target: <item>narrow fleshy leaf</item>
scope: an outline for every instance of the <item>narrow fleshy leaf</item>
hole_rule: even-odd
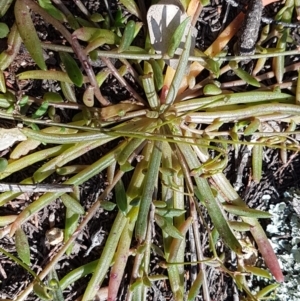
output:
[[[43,285],[39,283],[35,283],[33,286],[33,290],[36,295],[43,300],[48,301],[53,300],[52,294],[49,292],[49,288],[44,285]]]
[[[106,275],[109,268],[117,247],[120,237],[125,226],[127,222],[127,219],[120,211],[115,219],[103,250],[94,273],[90,281],[89,282],[82,299],[82,301],[86,301],[91,300],[96,296],[97,289],[102,283]]]
[[[95,89],[90,84],[86,89],[83,95],[83,103],[88,107],[93,107],[94,105],[94,91]]]
[[[195,177],[195,181],[197,186],[195,193],[200,200],[204,203],[212,220],[220,235],[231,249],[238,254],[242,254],[242,249],[239,243],[236,238],[233,234],[229,226],[224,213],[221,209],[221,205],[214,195],[206,179]],[[200,163],[196,155],[189,146],[181,144],[177,144],[182,154],[184,154],[185,158],[190,169],[196,169],[200,167]]]
[[[161,208],[156,208],[155,213],[163,217],[176,217],[180,216],[186,212],[186,211],[182,209],[168,208],[165,209]]]
[[[273,58],[272,64],[272,68],[274,72],[277,82],[280,83],[282,82],[283,76],[285,72],[284,70],[285,62],[285,57],[283,56],[277,56]],[[284,50],[286,49],[287,31],[287,29],[285,29],[284,28],[283,33],[277,42],[276,48],[280,48]]]
[[[35,118],[36,119],[41,117],[46,114],[47,110],[48,110],[49,104],[47,101],[43,102],[42,104],[36,111],[32,116],[32,118]]]
[[[249,231],[251,227],[251,225],[250,224],[243,222],[233,221],[229,221],[229,224],[232,229],[236,231],[242,231],[240,232]]]
[[[137,148],[143,143],[144,139],[136,138],[133,139],[129,141],[128,142],[126,146],[123,150],[119,155],[117,158],[117,160],[120,166],[124,165],[127,161],[130,156],[135,150]]]
[[[170,84],[168,93],[165,100],[165,105],[169,105],[174,102],[175,99],[178,91],[180,87],[182,81],[185,75],[187,64],[188,66],[188,59],[190,52],[191,44],[192,40],[191,36],[191,32],[190,30],[187,36],[186,41],[183,52],[182,53],[179,60],[178,64],[178,68],[177,68],[171,84]],[[166,108],[163,104],[162,111]]]
[[[156,87],[156,91],[158,91],[162,89],[163,83],[163,71],[160,65],[157,61],[158,60],[150,59],[149,63],[151,64],[153,71],[155,87]]]
[[[59,71],[55,70],[43,71],[45,70],[29,70],[31,71],[26,71],[19,74],[18,73],[18,77],[20,80],[25,79],[29,79],[54,80],[65,82],[71,84],[73,83],[71,79],[69,77],[66,72]],[[85,79],[84,82],[86,82],[86,79],[84,78]]]
[[[36,63],[42,70],[46,70],[47,68],[44,60],[42,47],[36,31],[33,24],[29,10],[25,2],[21,0],[17,0],[15,4],[14,13],[15,13],[16,23],[21,37],[28,51]]]
[[[64,239],[65,244],[66,243],[76,230],[80,216],[80,214],[76,213],[70,208],[66,207],[65,220],[65,226],[63,235]],[[73,249],[73,245],[72,245],[67,249],[66,254],[69,255],[71,254]]]
[[[260,83],[252,76],[247,72],[241,68],[236,66],[236,62],[234,61],[233,61],[229,63],[229,66],[233,68],[232,69],[236,75],[250,85],[257,87],[260,87]]]
[[[135,1],[133,0],[120,0],[120,3],[122,3],[130,13],[134,15],[140,19],[142,19],[142,16],[140,11]]]
[[[254,275],[262,277],[269,279],[272,279],[272,276],[271,275],[267,270],[253,266],[249,266],[245,265],[244,267],[247,272],[249,272]]]
[[[148,218],[149,211],[153,196],[153,193],[157,182],[162,153],[161,147],[162,143],[159,141],[155,141],[149,164],[147,172],[145,176],[143,187],[143,192],[141,198],[140,208],[136,225],[135,234],[137,239],[141,242],[145,240],[147,230]]]
[[[8,161],[4,158],[0,158],[0,172],[6,171],[5,170],[8,165]]]
[[[5,23],[1,22],[0,23],[0,37],[1,39],[6,37],[7,36],[9,32],[9,28],[8,27]]]
[[[243,207],[233,205],[229,205],[225,204],[224,206],[223,204],[223,208],[230,213],[241,216],[257,218],[270,218],[273,216],[269,213],[264,211]]]
[[[187,232],[190,227],[192,222],[192,218],[190,217],[182,223],[179,227],[178,232],[180,233],[181,237],[182,238],[175,237],[172,241],[170,247],[170,253],[168,258],[168,262],[173,263],[171,262],[176,262],[181,245],[184,242],[183,239],[185,236]],[[173,227],[176,229],[178,228]],[[172,237],[174,237],[173,234]]]
[[[155,90],[155,86],[154,82],[153,73],[151,73],[141,77],[142,82],[147,99],[149,104],[153,111],[154,110],[158,110],[159,106],[159,99],[157,94]]]
[[[277,283],[272,283],[274,284],[269,285],[258,292],[255,296],[257,299],[261,299],[267,295],[269,293],[273,291],[279,287],[281,285]]]
[[[18,31],[16,24],[14,24],[11,29],[9,35],[8,33],[7,42],[8,46],[9,44],[9,49],[3,51],[0,55],[0,70],[5,70],[12,62],[19,52],[20,46],[21,46],[22,40]]]
[[[262,171],[263,153],[263,146],[258,144],[253,146],[252,155],[252,174],[253,180],[257,183],[259,183],[261,179],[262,175]]]
[[[183,236],[178,229],[171,224],[167,219],[157,214],[155,214],[155,220],[156,222],[162,230],[170,236],[174,238],[181,239],[182,241],[183,237]]]
[[[108,201],[103,201],[102,203],[101,201],[101,206],[104,210],[111,211],[115,209],[116,205],[115,203]]]
[[[97,39],[102,38],[106,41],[107,44],[115,44],[115,43],[120,41],[120,39],[116,34],[111,31],[106,29],[102,29],[91,27],[82,27],[73,32],[73,36],[74,36],[78,39],[84,41],[93,41]]]
[[[126,214],[128,209],[127,202],[127,198],[123,182],[121,181],[123,180],[120,180],[116,183],[115,188],[115,192],[116,202],[119,209],[123,214]]]
[[[43,96],[43,101],[52,102],[54,102],[58,103],[63,102],[63,99],[59,93],[51,92],[46,92]]]
[[[203,62],[201,62],[201,65],[205,68],[213,73],[216,77],[217,78],[219,77],[220,69],[220,64],[215,60],[209,57],[206,53],[199,50],[200,49],[195,49],[195,56],[200,56],[203,58]]]
[[[13,1],[14,0],[1,0],[0,3],[0,18],[2,18],[6,13]]]
[[[51,290],[51,293],[53,297],[53,301],[64,301],[65,299],[64,300],[62,289],[59,283],[59,279],[57,274],[55,270],[53,268],[48,275],[48,280],[49,278],[48,284]]]
[[[132,20],[130,20],[126,25],[118,50],[118,53],[120,53],[127,50],[131,44],[134,38],[135,30],[135,22]]]
[[[98,13],[93,13],[89,18],[91,21],[96,23],[104,21],[104,19],[102,15]]]
[[[81,87],[83,83],[83,75],[75,60],[73,59],[71,55],[65,52],[60,52],[59,54],[60,58],[64,65],[67,73],[69,77],[76,86]]]
[[[56,8],[57,7],[53,6],[50,0],[38,0],[39,5],[44,9],[52,16],[58,20],[61,21],[65,20],[64,19],[64,17],[61,11]]]
[[[69,101],[72,102],[76,103],[77,101],[74,89],[74,86],[75,85],[64,82],[60,82],[61,89],[65,98]]]
[[[17,252],[19,257],[25,264],[30,265],[30,250],[28,240],[26,235],[22,229],[20,228],[18,228],[15,233],[15,243]]]
[[[167,53],[169,57],[173,57],[182,40],[183,36],[187,26],[190,25],[190,18],[188,17],[177,27],[173,35],[172,35],[170,43],[169,42]],[[162,37],[165,38],[169,38],[167,37]]]
[[[214,84],[208,84],[204,86],[203,90],[203,94],[208,96],[209,95],[218,95],[222,93],[222,91],[219,87]]]
[[[138,208],[133,208],[128,215],[128,220],[125,226],[121,235],[117,250],[115,256],[115,261],[110,273],[109,287],[108,292],[108,300],[116,300],[120,285],[122,281],[127,261],[129,255],[129,251],[136,219],[137,218]]]
[[[207,208],[210,216],[216,228],[220,235],[231,249],[238,254],[242,254],[242,249],[239,243],[234,235],[231,230],[225,217],[225,215],[220,208],[221,204],[216,200],[208,184],[206,179],[199,178],[195,177],[198,190],[194,190],[196,194],[205,205]]]
[[[81,214],[81,215],[85,213],[85,211],[81,204],[71,196],[69,194],[65,194],[61,196],[61,199],[63,203],[67,208],[71,209],[74,213]]]
[[[267,266],[276,280],[276,281],[281,282],[285,281],[284,280],[284,276],[281,269],[276,255],[275,254],[274,250],[267,237],[262,227],[258,222],[256,219],[254,224],[252,219],[244,217],[243,216],[243,220],[247,222],[251,223],[252,227],[250,229],[251,233],[253,236],[255,240],[259,250],[261,254],[264,259]]]
[[[198,274],[189,291],[187,299],[189,301],[194,301],[199,293],[199,291],[202,285],[204,279],[204,275],[202,270],[200,270]]]
[[[258,118],[254,118],[244,131],[244,135],[246,136],[251,135],[258,129],[261,123],[259,119]]]

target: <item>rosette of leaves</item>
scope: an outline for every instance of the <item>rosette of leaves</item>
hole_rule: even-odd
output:
[[[42,280],[49,273],[65,251],[69,252],[76,237],[92,217],[99,205],[108,210],[112,204],[106,201],[109,192],[115,191],[117,213],[99,260],[71,272],[60,281],[60,290],[88,273],[93,273],[82,299],[91,301],[100,290],[104,279],[109,273],[108,297],[111,301],[116,298],[129,255],[135,254],[134,264],[127,296],[127,300],[146,300],[149,288],[154,281],[168,279],[175,300],[194,300],[201,287],[205,298],[209,300],[205,265],[214,266],[233,278],[238,288],[248,300],[259,300],[277,287],[273,284],[255,295],[248,289],[245,279],[247,273],[271,277],[266,270],[245,264],[245,260],[239,260],[235,272],[226,268],[222,254],[218,254],[215,247],[217,240],[222,240],[238,257],[246,253],[244,244],[239,241],[236,231],[250,231],[271,273],[278,282],[283,282],[283,277],[273,250],[258,220],[271,217],[268,213],[249,208],[235,191],[223,172],[228,162],[228,145],[233,144],[237,151],[240,144],[247,144],[253,147],[253,174],[256,181],[260,181],[263,147],[269,146],[287,150],[297,150],[299,145],[287,136],[294,131],[300,110],[295,104],[297,95],[284,93],[277,89],[264,89],[236,93],[224,89],[216,80],[221,72],[219,60],[212,58],[217,55],[224,40],[222,34],[204,54],[195,49],[192,42],[193,21],[202,5],[199,1],[182,2],[178,10],[187,17],[169,36],[162,31],[162,40],[168,40],[165,53],[156,54],[155,49],[143,35],[141,23],[126,19],[118,12],[114,21],[90,14],[85,21],[60,8],[60,17],[53,12],[52,6],[39,5],[30,0],[15,1],[16,27],[14,33],[17,37],[14,49],[18,49],[18,43],[22,40],[40,69],[19,74],[20,79],[55,79],[61,82],[65,98],[72,98],[73,84],[84,90],[82,103],[74,106],[79,112],[70,124],[47,122],[20,114],[13,117],[31,124],[43,124],[41,131],[25,126],[19,131],[28,138],[16,146],[10,154],[11,159],[0,177],[2,179],[36,162],[43,162],[33,175],[24,180],[22,184],[41,183],[53,174],[70,176],[63,184],[74,185],[74,192],[47,192],[29,205],[12,221],[7,221],[1,233],[13,236],[19,228],[37,212],[58,198],[62,200],[66,208],[65,244],[38,277]],[[44,71],[46,66],[41,55],[43,46],[34,33],[30,37],[21,26],[35,33],[30,14],[31,9],[63,34],[70,45],[64,48],[51,44],[52,49],[59,51],[62,67],[60,71]],[[79,202],[78,186],[97,174],[107,170],[108,186],[86,213]],[[111,106],[98,89],[109,74],[115,76],[128,90],[134,99]],[[122,141],[115,147],[89,166],[72,166],[70,162],[91,150],[117,139]],[[197,227],[198,219],[202,221],[202,210],[207,210],[214,229],[208,228],[210,257],[204,257]],[[263,123],[275,117],[289,124],[288,133],[282,136],[273,131],[270,135],[262,132]],[[185,237],[187,231],[192,231],[196,241],[197,261],[190,263],[183,262],[186,250]],[[198,274],[189,291],[185,291],[184,276],[185,264],[199,264]],[[151,275],[150,256],[154,252],[160,255],[167,273],[162,275]],[[232,63],[228,67],[233,69],[240,78],[252,86],[260,85],[258,80],[249,75],[236,64]],[[13,115],[6,109],[17,104],[16,97],[12,91],[9,98],[3,94],[2,117],[10,119]],[[155,223],[160,230],[163,238],[163,246],[153,246],[151,239]],[[141,13],[135,2],[122,0],[122,4],[133,14],[140,17]],[[89,61],[101,59],[109,69],[95,73]],[[0,203],[2,207],[21,192],[6,192],[0,195]],[[142,97],[123,76],[129,72],[143,91]],[[211,75],[204,81],[198,84],[196,77],[205,68]],[[108,57],[118,58],[124,64],[118,71]],[[33,283],[21,293],[18,300],[24,300],[33,288]],[[144,37],[145,48],[135,46],[136,37],[140,35]],[[170,59],[178,60],[176,71],[165,64]],[[99,110],[94,108],[94,95],[103,106]],[[72,33],[60,22],[59,17],[69,23]],[[234,26],[230,25],[227,40],[234,35]],[[233,127],[221,132],[219,127],[231,123]],[[41,151],[35,150],[41,143],[46,144]],[[254,141],[250,142],[242,138],[251,135]],[[130,173],[130,179],[128,183],[122,177]],[[179,56],[175,51],[179,46],[182,50]],[[79,217],[85,213],[83,221],[79,223]],[[195,91],[200,92],[200,97],[193,96]],[[237,221],[232,221],[228,216],[235,216]],[[40,283],[36,291],[45,285]],[[160,3],[167,9],[169,4]]]

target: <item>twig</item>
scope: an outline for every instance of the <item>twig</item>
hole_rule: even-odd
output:
[[[101,57],[101,59],[111,71],[112,73],[120,83],[123,86],[140,102],[146,105],[146,103],[144,99],[132,88],[130,84],[126,82],[126,81],[118,72],[118,71],[107,57]]]

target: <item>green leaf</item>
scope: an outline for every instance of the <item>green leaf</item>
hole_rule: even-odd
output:
[[[279,287],[282,284],[276,283],[272,283],[274,284],[269,285],[258,292],[255,296],[257,299],[261,299],[266,295]]]
[[[235,61],[231,61],[230,63],[229,61],[229,65],[237,76],[248,84],[256,87],[260,87],[261,86],[259,82],[252,76],[247,72],[239,67],[237,67],[237,63]]]
[[[83,95],[83,102],[86,106],[87,107],[93,107],[94,105],[94,87],[90,85],[88,85]]]
[[[267,270],[253,266],[251,266],[245,265],[244,267],[247,272],[249,272],[254,275],[262,277],[269,279],[272,279],[272,276]]]
[[[64,300],[62,289],[59,283],[59,279],[57,274],[55,270],[53,269],[52,268],[48,276],[49,281],[48,282],[49,287],[52,289],[53,301],[64,301],[65,299]]]
[[[123,180],[119,180],[116,184],[115,186],[115,190],[116,202],[119,209],[123,214],[126,214],[128,209],[127,202],[127,198],[123,182],[121,181]]]
[[[142,19],[141,13],[135,1],[133,0],[120,0],[120,3],[123,4],[130,13],[135,15],[136,16],[140,19]]]
[[[46,92],[43,96],[43,100],[49,102],[53,102],[58,103],[63,102],[63,99],[59,93],[51,92]]]
[[[218,79],[220,71],[220,66],[219,62],[209,57],[206,53],[199,50],[200,49],[195,49],[195,56],[198,56],[203,58],[203,61],[199,63],[208,70],[212,72]]]
[[[31,71],[26,71],[19,74],[18,73],[18,77],[20,80],[25,79],[31,79],[54,80],[64,82],[71,84],[73,83],[71,79],[69,77],[66,72],[59,71],[55,70],[50,70],[46,71],[42,70],[29,70]]]
[[[0,25],[0,38],[4,38],[8,35],[9,31],[9,29],[7,25],[5,23],[1,22]]]
[[[64,237],[64,242],[66,243],[72,235],[73,235],[77,228],[79,219],[80,218],[80,214],[75,213],[70,207],[66,207],[65,218]],[[72,251],[74,244],[73,244],[67,249],[66,254],[69,256],[72,252]],[[77,193],[72,193],[73,198],[74,196],[74,201],[78,202],[79,204],[79,200],[76,199]]]
[[[263,155],[263,146],[260,144],[256,144],[253,146],[252,155],[252,176],[253,180],[257,183],[259,183],[262,177],[262,173]]]
[[[150,59],[149,63],[151,64],[153,71],[155,87],[156,87],[156,91],[158,91],[162,89],[163,85],[163,71],[158,62],[156,61],[158,60]]]
[[[36,31],[32,21],[30,13],[28,8],[26,4],[23,0],[16,0],[14,11],[16,20],[17,27],[21,37],[28,51],[41,70],[47,70],[47,68],[44,60],[42,47]]]
[[[61,197],[61,199],[64,205],[75,213],[80,214],[82,214],[81,215],[85,213],[85,211],[81,204],[78,201],[68,194],[63,194]]]
[[[50,104],[46,101],[42,103],[42,104],[36,111],[32,116],[32,118],[36,119],[42,116],[47,112],[49,105]]]
[[[134,169],[134,165],[133,167],[129,162],[125,162],[124,164],[120,166],[120,170],[124,172],[127,172]]]
[[[0,3],[0,17],[2,18],[6,13],[13,1],[14,0],[1,0]]]
[[[153,73],[149,73],[149,74],[142,76],[141,78],[145,93],[149,104],[153,111],[157,111],[159,107],[159,99],[157,94],[155,90],[155,84],[153,76]],[[149,63],[145,62],[145,66],[146,65]]]
[[[91,21],[96,23],[104,21],[104,19],[102,15],[98,13],[93,13],[90,17],[90,19]]]
[[[162,152],[161,148],[163,143],[160,141],[154,141],[154,145],[149,162],[148,169],[144,179],[143,190],[141,198],[140,207],[136,224],[135,233],[137,239],[141,242],[145,240],[147,229],[148,220],[148,216],[153,197],[153,193],[155,189],[158,178],[159,168],[161,162]]]
[[[19,106],[22,107],[26,105],[27,105],[28,101],[29,101],[29,97],[26,95],[24,95],[21,99],[19,103]]]
[[[177,27],[173,35],[172,35],[170,43],[169,42],[167,53],[169,57],[173,57],[182,40],[183,36],[187,26],[190,21],[190,17],[188,17]],[[169,38],[167,37],[162,37],[165,38]]]
[[[60,58],[64,65],[66,69],[66,71],[69,77],[76,86],[81,87],[83,83],[83,75],[76,62],[72,57],[71,55],[65,52],[60,52],[59,54]]]
[[[163,231],[170,236],[174,238],[181,239],[183,239],[183,236],[178,229],[169,222],[168,219],[165,218],[157,214],[155,214],[155,220],[156,222]]]
[[[187,64],[188,66],[188,60],[190,52],[191,44],[192,40],[191,35],[191,30],[190,30],[186,39],[184,49],[180,57],[177,68],[165,100],[165,104],[162,104],[161,108],[160,109],[161,111],[165,111],[174,101],[177,95],[178,90],[185,75]]]
[[[6,168],[8,164],[8,161],[4,158],[0,158],[0,172],[3,172]]]
[[[146,277],[143,277],[143,284],[148,287],[150,288],[152,286],[151,283],[151,282],[148,277],[144,276]]]
[[[130,201],[130,206],[131,206],[135,207],[139,205],[140,201],[140,197],[138,197],[134,198],[134,199]]]
[[[52,296],[53,295],[49,294],[49,289],[48,287],[44,285],[39,283],[35,283],[33,287],[33,290],[36,295],[43,300],[50,301],[48,300],[53,300]]]
[[[126,25],[118,50],[118,53],[128,50],[128,49],[132,42],[134,38],[135,30],[135,22],[132,20],[130,20]]]
[[[251,135],[257,130],[258,130],[259,126],[260,126],[261,122],[258,118],[254,118],[244,131],[244,135],[246,136]]]
[[[101,202],[101,207],[105,210],[110,211],[114,210],[114,209],[116,206],[116,204],[109,201],[105,201]]]
[[[273,216],[270,213],[259,210],[253,209],[246,207],[237,206],[233,205],[228,205],[226,204],[222,207],[229,213],[241,216],[256,218],[270,218]]]
[[[52,4],[50,0],[38,0],[39,5],[51,15],[51,16],[60,21],[63,21],[64,19],[64,17],[61,11],[59,10],[54,6]]]
[[[120,237],[125,226],[127,222],[127,218],[120,212],[118,212],[110,231],[96,268],[93,274],[91,279],[88,284],[82,299],[82,301],[93,300],[96,294],[97,294],[97,290],[101,287],[102,283],[105,278],[110,267],[111,262],[116,251],[119,241]]]
[[[104,43],[111,44],[119,43],[120,42],[120,38],[113,32],[109,30],[100,28],[102,29],[91,27],[83,27],[78,29],[72,34],[78,39],[83,41],[87,41],[91,42],[94,41],[99,38],[103,38],[104,42]]]
[[[213,84],[208,84],[204,86],[203,90],[203,94],[206,95],[218,95],[222,93],[222,91],[217,85]]]
[[[206,179],[196,177],[195,180],[197,185],[197,189],[195,189],[195,193],[199,199],[204,203],[212,220],[214,225],[222,238],[225,242],[234,252],[238,254],[242,254],[242,249],[239,243],[229,227],[228,222],[225,217],[225,214],[221,210],[221,204],[216,200],[208,183]]]
[[[235,221],[229,221],[229,224],[231,228],[232,229],[236,231],[240,231],[242,232],[246,231],[250,231],[251,225],[247,223],[243,222]]]
[[[161,208],[156,208],[155,213],[163,217],[173,218],[174,217],[180,216],[186,212],[186,210],[180,209],[169,208],[165,209]]]
[[[199,291],[200,289],[204,280],[204,274],[203,270],[200,270],[197,276],[190,289],[188,294],[187,301],[192,301],[196,300],[197,295],[198,297]]]
[[[15,243],[17,252],[19,257],[25,264],[30,265],[30,250],[26,234],[24,232],[21,228],[18,228],[15,233]]]

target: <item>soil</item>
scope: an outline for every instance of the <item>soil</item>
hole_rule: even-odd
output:
[[[288,153],[287,163],[283,164],[278,150],[269,149],[264,153],[263,176],[261,182],[257,184],[251,180],[251,162],[250,157],[246,158],[248,150],[242,147],[236,152],[232,149],[230,153],[230,162],[225,172],[227,176],[250,207],[258,209],[264,207],[264,195],[270,195],[270,202],[275,204],[289,187],[299,187],[300,158],[292,153]],[[84,264],[98,259],[106,239],[105,234],[109,232],[117,211],[108,211],[100,209],[78,238],[71,255],[64,255],[55,269],[60,279],[70,271]],[[23,229],[28,237],[31,251],[32,267],[36,273],[40,272],[56,253],[60,245],[52,246],[46,240],[46,232],[54,226],[58,228],[64,228],[65,208],[59,199],[39,212],[34,219],[25,223]],[[241,8],[232,7],[224,24],[223,22],[228,4],[221,0],[212,0],[210,5],[204,8],[196,26],[198,33],[196,44],[201,50],[205,50],[224,27],[228,24]],[[31,80],[19,81],[15,75],[25,70],[35,69],[35,65],[24,46],[5,74],[8,87],[35,97],[50,91],[60,91],[59,83],[53,81],[35,81]],[[22,267],[0,253],[0,299],[14,299],[34,279]],[[224,301],[238,300],[237,290],[231,278],[214,268],[207,268],[211,300]],[[85,209],[90,208],[99,194],[106,186],[106,179],[104,174],[98,174],[80,187],[80,192],[82,203]],[[101,90],[104,96],[108,96],[110,101],[116,103],[127,98],[129,94],[113,77],[108,77]],[[53,27],[48,25],[38,15],[33,15],[33,19],[40,38],[44,42],[61,41],[61,36]],[[25,194],[19,198],[0,208],[0,216],[19,213],[40,194]],[[173,300],[168,282],[160,281],[153,285],[149,295],[149,300]],[[65,300],[72,301],[82,295],[90,278],[89,276],[78,281],[64,291]],[[91,13],[98,12],[102,13],[106,11],[103,1],[86,0],[82,2]],[[133,261],[129,260],[126,273],[124,277],[118,300],[125,300]],[[37,164],[8,177],[5,182],[17,182],[27,177],[36,169]],[[105,149],[98,148],[80,158],[80,164],[89,164],[105,153]],[[0,247],[11,253],[16,254],[14,238],[6,236],[0,239]],[[101,228],[103,239],[101,245],[95,247],[86,255],[92,241],[93,234],[97,233]],[[59,61],[55,53],[45,50],[45,54],[47,65],[56,68]],[[186,285],[188,290],[197,273],[192,265],[186,268]],[[190,233],[187,239],[187,260],[191,260],[195,253],[193,239]],[[160,259],[158,255],[152,258],[152,273],[162,274],[166,272],[159,266]],[[264,8],[264,16],[272,17],[281,6],[280,2]],[[72,1],[62,1],[75,15],[84,17]],[[63,121],[70,121],[75,111],[66,109],[59,112]],[[14,19],[13,9],[12,7],[2,20],[11,26]],[[200,225],[199,229],[203,242],[207,240],[207,234],[204,226]],[[14,122],[0,120],[2,127],[7,128],[15,126]],[[220,82],[235,79],[230,73],[221,77]],[[114,0],[110,4],[113,15],[116,13],[117,6]],[[161,245],[161,238],[158,234],[153,239],[157,246]],[[233,55],[233,43],[229,45],[228,53]],[[26,300],[39,300],[36,296],[32,294]],[[232,254],[227,250],[226,257],[230,259]],[[52,178],[53,182],[59,182],[63,179]],[[82,95],[83,90],[77,88],[78,95]],[[2,156],[7,156],[8,152],[3,151]],[[244,86],[235,89],[250,89]],[[297,28],[293,36],[298,37]],[[252,69],[251,63],[245,68]],[[103,67],[95,67],[97,72]],[[201,293],[197,300],[202,300]],[[105,279],[104,286],[109,281]],[[113,146],[107,145],[108,150]],[[29,110],[35,110],[34,106]],[[296,59],[291,56],[290,60]],[[266,227],[268,221],[263,225]],[[54,221],[49,220],[54,217]],[[225,247],[220,245],[220,249]]]

